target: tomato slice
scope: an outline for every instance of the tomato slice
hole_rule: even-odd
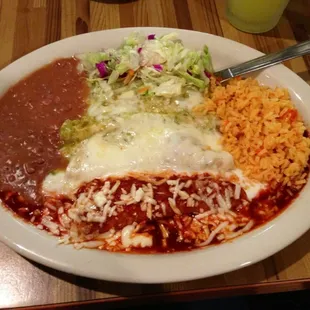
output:
[[[283,119],[287,119],[291,122],[292,122],[296,121],[298,117],[298,113],[296,109],[290,109],[284,113],[281,117]]]

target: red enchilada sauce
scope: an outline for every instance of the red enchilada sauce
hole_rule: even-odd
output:
[[[126,226],[137,222],[142,228],[139,233],[146,232],[152,236],[153,242],[152,247],[141,248],[137,249],[129,249],[133,252],[146,253],[185,251],[197,248],[195,240],[198,236],[188,228],[195,216],[211,210],[204,200],[198,200],[195,206],[188,207],[186,199],[185,201],[177,197],[176,204],[182,214],[177,214],[170,208],[167,199],[172,196],[170,188],[165,181],[159,185],[153,185],[154,193],[154,198],[159,206],[162,202],[166,205],[165,212],[160,208],[153,207],[152,216],[152,220],[148,216],[147,211],[141,208],[141,202],[131,203],[115,209],[115,215],[109,216],[105,222],[94,222],[84,220],[76,223],[79,232],[86,235],[91,235],[94,237],[99,234],[106,233],[111,230],[121,231]],[[249,201],[243,188],[238,199],[230,197],[231,209],[236,215],[235,224],[242,223],[244,219],[253,220],[254,224],[251,229],[256,228],[277,216],[297,197],[299,191],[295,191],[286,187],[280,187],[276,190],[269,189],[261,191],[258,196],[251,201]],[[81,186],[75,195],[74,201],[64,197],[46,197],[45,207],[48,209],[48,215],[54,223],[62,225],[61,216],[68,213],[80,195],[90,196],[100,190],[106,181],[110,181],[112,187],[117,179],[109,178],[105,180],[94,180]],[[205,174],[178,177],[180,183],[190,181],[194,183],[184,190],[190,195],[199,192],[199,188],[204,191],[203,187],[197,187],[197,180],[202,178],[213,184],[217,184],[222,197],[224,197],[226,188],[235,188],[234,184],[209,175]],[[136,188],[140,188],[148,183],[132,177],[118,179],[120,184],[113,196],[113,204],[117,204],[121,199],[123,191],[130,193],[132,185],[135,184]],[[33,212],[26,212],[21,216],[39,227],[45,214],[38,209]],[[166,246],[162,244],[163,237],[161,232],[160,225],[164,225],[169,234],[166,240]],[[218,244],[223,241],[214,238],[211,244]],[[127,249],[120,249],[116,247],[117,251],[130,251]],[[7,204],[12,205],[12,201],[10,197]],[[41,229],[49,230],[48,228],[41,225]],[[175,180],[176,176],[172,176],[170,180]],[[180,240],[180,234],[185,238]],[[63,208],[61,215],[58,211]],[[114,247],[108,249],[114,251]],[[208,197],[213,196],[211,192]]]
[[[18,201],[19,208],[23,202],[29,208],[37,206],[42,202],[41,185],[43,180],[48,173],[55,169],[65,167],[67,163],[65,159],[61,157],[59,150],[60,145],[59,132],[62,123],[67,119],[76,119],[85,112],[86,100],[89,91],[85,79],[84,73],[79,73],[77,69],[78,60],[71,58],[57,60],[38,70],[19,82],[8,90],[0,100],[0,198],[4,199],[9,195],[13,194]],[[13,203],[10,207],[15,210]]]

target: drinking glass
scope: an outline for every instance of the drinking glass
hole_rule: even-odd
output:
[[[280,19],[289,1],[290,0],[227,0],[227,17],[229,21],[233,26],[242,31],[252,33],[259,33],[266,32],[270,30],[276,26]]]

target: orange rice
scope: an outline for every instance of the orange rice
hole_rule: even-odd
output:
[[[206,98],[204,103],[196,107],[194,111],[200,114],[214,113],[222,120],[220,128],[222,135],[222,142],[225,150],[231,153],[234,158],[236,166],[243,170],[244,174],[250,178],[263,182],[274,184],[280,183],[299,188],[306,182],[307,176],[305,172],[310,152],[310,139],[304,136],[306,128],[295,108],[286,89],[278,88],[272,89],[268,87],[259,85],[258,81],[251,79],[234,79],[226,86],[216,86],[210,96]]]

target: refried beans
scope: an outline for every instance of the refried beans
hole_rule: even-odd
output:
[[[67,162],[60,154],[59,149],[60,145],[59,130],[64,121],[68,119],[75,119],[84,113],[89,90],[86,82],[84,73],[79,72],[77,68],[78,62],[75,58],[66,58],[57,60],[43,67],[30,75],[9,89],[0,100],[0,198],[4,198],[7,193],[19,194],[19,200],[32,205],[38,205],[42,202],[41,185],[43,180],[50,171],[65,167]]]

